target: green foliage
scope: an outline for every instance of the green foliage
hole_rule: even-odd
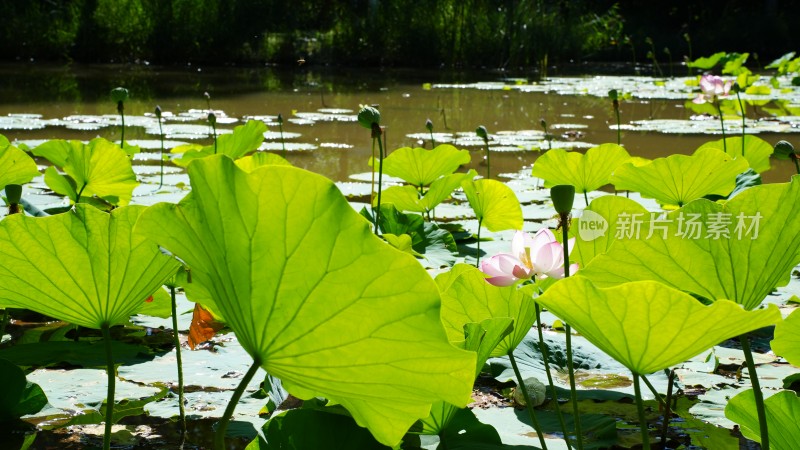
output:
[[[629,160],[630,156],[624,148],[616,144],[609,143],[591,148],[584,154],[557,149],[550,150],[536,160],[532,170],[532,175],[545,180],[545,187],[552,187],[558,185],[573,185],[577,193],[586,193],[597,189],[609,183],[610,177],[619,166]]]
[[[27,382],[24,372],[14,364],[4,359],[0,359],[0,386],[2,386],[2,395],[0,395],[0,423],[15,420],[24,415],[38,413],[47,403],[47,399],[40,386],[34,383]]]
[[[732,158],[738,158],[743,155],[753,170],[758,173],[763,173],[771,168],[769,158],[773,151],[773,147],[767,142],[757,136],[747,135],[742,138],[741,136],[729,137],[723,140],[708,142],[700,146],[697,150],[708,148],[713,148],[727,152]]]
[[[537,301],[579,331],[582,336],[637,374],[644,375],[676,365],[729,338],[773,324],[780,319],[780,313],[774,304],[765,310],[746,311],[732,301],[719,300],[708,306],[704,306],[690,295],[656,282],[646,281],[627,283],[600,290],[587,279],[579,275],[559,281],[549,288]]]
[[[730,299],[750,310],[756,308],[774,288],[788,283],[791,269],[800,262],[800,221],[794,220],[800,212],[800,177],[794,177],[791,183],[761,185],[747,189],[722,205],[703,199],[698,199],[682,208],[654,221],[648,220],[647,216],[627,217],[625,226],[609,231],[623,237],[612,244],[607,253],[596,256],[592,262],[579,273],[599,286],[608,286],[638,280],[656,280],[681,290],[690,292],[710,300]],[[639,233],[633,223],[638,220],[642,224]]]
[[[58,319],[91,328],[127,323],[130,315],[139,310],[147,297],[154,292],[177,270],[178,264],[173,259],[161,254],[153,242],[141,236],[132,236],[132,229],[144,207],[132,206],[118,208],[108,214],[88,205],[78,204],[71,212],[42,218],[34,218],[19,214],[0,220],[0,258],[13,263],[0,265],[0,302],[6,306],[30,309]]]
[[[473,180],[463,180],[462,186],[469,202],[481,225],[492,231],[499,231],[511,229],[521,229],[523,220],[521,207],[513,191],[503,183],[495,180],[485,179]]]
[[[38,169],[34,160],[24,152],[9,143],[9,142],[4,136],[0,135],[0,189],[4,189],[8,184],[16,184],[21,185],[29,182],[35,177],[39,175]]]
[[[173,160],[178,165],[185,167],[193,160],[206,157],[217,153],[226,155],[235,160],[243,157],[249,153],[255,151],[260,146],[264,139],[264,134],[267,130],[266,124],[259,120],[250,120],[246,124],[235,127],[233,133],[221,135],[217,137],[217,143],[197,149],[192,147],[183,152],[183,157]],[[250,161],[243,163],[249,167],[266,164],[282,164],[282,162],[271,157],[267,161],[266,157],[259,157],[258,161]]]
[[[775,330],[774,338],[771,342],[771,349],[778,355],[784,357],[787,361],[796,366],[800,367],[800,310],[796,310],[785,319],[776,325]]]
[[[394,204],[397,209],[404,211],[408,211],[424,213],[431,211],[439,204],[448,198],[454,189],[460,186],[465,181],[473,179],[478,174],[472,169],[467,173],[457,173],[446,175],[433,181],[425,192],[421,197],[419,190],[413,186],[409,185],[399,186],[391,186],[383,191],[381,202],[384,204]]]
[[[769,438],[770,448],[777,450],[791,450],[795,448],[800,440],[800,400],[794,391],[781,391],[764,400]],[[756,411],[754,394],[752,388],[738,394],[729,401],[725,408],[725,417],[740,425],[741,432],[744,436],[757,442],[761,443],[759,422]]]
[[[426,187],[441,177],[451,174],[461,166],[470,162],[471,158],[468,150],[459,150],[450,144],[442,144],[433,149],[403,147],[394,151],[383,160],[383,169],[385,174],[397,177],[416,187]]]
[[[717,195],[726,196],[732,192],[736,185],[736,176],[748,169],[747,160],[733,157],[715,148],[701,147],[690,156],[677,154],[664,158],[659,158],[640,166],[629,162],[619,167],[610,179],[617,189],[641,192],[644,197],[655,198],[660,204],[682,206],[695,199],[708,195]]]
[[[200,159],[188,167],[193,191],[178,204],[158,204],[147,211],[136,228],[187,262],[194,281],[186,286],[188,298],[206,300],[235,332],[242,346],[267,372],[281,379],[286,390],[303,400],[321,396],[344,406],[361,425],[366,426],[380,443],[395,445],[415,420],[427,415],[432,403],[442,400],[462,406],[468,402],[474,375],[475,355],[451,347],[439,320],[440,302],[438,290],[426,271],[411,256],[395,250],[370,233],[368,222],[356,214],[331,181],[312,173],[286,166],[266,166],[246,174],[224,155]]]

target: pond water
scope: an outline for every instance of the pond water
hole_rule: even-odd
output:
[[[118,141],[120,132],[115,124],[116,108],[108,94],[116,86],[128,87],[131,97],[124,107],[127,118],[126,139],[157,148],[158,133],[140,123],[158,104],[169,116],[166,125],[196,124],[193,129],[174,128],[168,146],[183,142],[209,143],[209,128],[204,126],[208,104],[204,92],[210,94],[210,107],[218,112],[220,134],[242,123],[246,117],[254,116],[266,121],[271,132],[279,131],[274,117],[282,113],[291,163],[342,182],[355,173],[369,172],[370,133],[352,121],[361,104],[379,104],[389,151],[404,146],[431,146],[424,122],[430,117],[436,133],[462,133],[458,146],[475,150],[472,165],[476,169],[483,153],[473,130],[483,124],[494,137],[493,173],[515,173],[530,165],[548,144],[543,140],[540,119],[545,119],[554,138],[552,145],[579,148],[617,141],[614,112],[605,94],[612,87],[633,96],[621,102],[620,113],[623,127],[637,121],[687,121],[683,129],[652,122],[659,131],[622,130],[622,143],[631,154],[648,158],[691,152],[705,141],[720,139],[718,120],[691,120],[694,114],[682,105],[694,95],[681,79],[661,83],[638,77],[557,77],[536,83],[494,72],[455,73],[448,71],[372,70],[331,70],[302,66],[287,68],[207,68],[203,67],[159,68],[144,66],[77,66],[59,67],[20,64],[0,66],[0,132],[13,141],[33,142],[54,138],[87,140],[99,136]],[[773,161],[774,169],[764,174],[765,181],[786,181],[795,171],[790,161]],[[770,115],[756,107],[747,111],[754,128]],[[793,137],[783,131],[759,134],[770,143]],[[281,150],[277,132],[268,137],[268,149]],[[786,126],[764,130],[800,131],[793,122]],[[699,134],[695,125],[699,124],[716,135]],[[39,115],[36,123],[24,121],[30,114]],[[726,126],[740,126],[740,122],[729,120]],[[59,123],[64,117],[77,124]]]

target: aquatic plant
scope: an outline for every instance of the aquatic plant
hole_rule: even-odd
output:
[[[612,103],[612,108],[615,114],[616,121],[617,127],[617,145],[621,145],[621,127],[619,105],[619,95],[616,89],[608,90],[608,96]]]
[[[480,265],[481,271],[489,276],[488,282],[496,286],[510,286],[521,280],[540,279],[551,277],[558,279],[565,277],[565,271],[563,255],[563,246],[548,228],[542,228],[532,237],[521,230],[517,230],[512,240],[510,253],[499,253],[483,261]],[[569,271],[574,273],[577,269],[577,264],[573,264]],[[568,247],[572,249],[575,239],[570,238]]]
[[[111,97],[115,104],[116,104],[116,108],[121,120],[121,129],[120,147],[123,148],[125,147],[125,142],[124,138],[125,130],[124,102],[128,99],[129,95],[128,90],[122,87],[118,87],[111,90]]]
[[[381,116],[379,110],[371,106],[363,106],[357,116],[358,122],[362,127],[370,129],[371,133],[373,153],[372,161],[375,160],[374,150],[376,141],[379,149],[378,160],[378,173],[377,202],[378,208],[373,211],[375,218],[374,229],[374,233],[378,235],[378,224],[380,221],[380,211],[382,188],[382,184],[384,153],[383,145],[381,138],[383,131],[380,125]]]
[[[724,141],[725,137],[724,117],[720,103],[720,98],[725,97],[730,93],[733,83],[732,81],[726,81],[721,77],[713,75],[703,75],[700,80],[699,85],[702,92],[692,101],[696,104],[702,104],[707,102],[711,104],[716,108],[719,115],[721,131]],[[727,153],[727,148],[724,149]]]
[[[476,260],[475,267],[479,266],[481,257],[480,242],[481,227],[484,226],[491,231],[517,230],[522,228],[523,219],[521,207],[513,191],[507,186],[499,181],[488,179],[468,180],[463,180],[461,185],[471,207],[475,213],[478,222]]]
[[[486,153],[487,171],[486,178],[491,180],[491,171],[490,150],[488,142],[489,138],[487,129],[482,125],[476,129],[476,135],[483,140]]]
[[[794,163],[798,174],[800,174],[800,157],[790,142],[783,140],[775,144],[774,150],[774,154],[777,159],[791,159]]]

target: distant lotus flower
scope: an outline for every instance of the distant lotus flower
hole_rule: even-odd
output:
[[[730,93],[733,83],[732,81],[726,81],[721,77],[713,75],[703,75],[699,83],[702,92],[692,101],[697,104],[707,103],[705,102],[715,103],[719,97],[726,96]]]
[[[544,278],[548,277],[559,278],[564,278],[564,269],[563,248],[549,229],[543,228],[532,237],[527,233],[518,230],[512,240],[511,253],[500,253],[481,263],[481,270],[491,277],[486,280],[496,286],[509,286],[520,280],[529,279],[533,277]],[[571,264],[569,273],[573,273],[579,269],[578,264]],[[571,238],[568,243],[570,254],[574,244],[575,238]]]

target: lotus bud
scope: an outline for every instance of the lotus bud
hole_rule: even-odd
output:
[[[734,82],[732,86],[731,87],[731,92],[735,93],[739,93],[743,92],[742,88],[741,87],[738,82]]]
[[[129,96],[129,92],[126,88],[118,87],[111,90],[111,97],[114,102],[118,103],[123,102],[127,100]]]
[[[277,117],[277,123],[280,125],[284,124],[283,123],[283,119],[282,114],[279,113]]]
[[[217,125],[216,124],[216,115],[212,112],[210,112],[207,117],[208,117],[208,122],[213,126]]]
[[[374,125],[380,125],[380,120],[381,118],[380,113],[377,108],[370,106],[363,106],[359,112],[357,116],[358,121],[361,126],[365,128],[373,130],[374,135]]]
[[[540,120],[540,124],[542,127],[542,128],[546,130],[547,128],[547,123],[544,118],[541,118]]]
[[[552,187],[550,191],[555,210],[560,214],[569,214],[573,207],[575,192],[575,187],[571,185],[558,185]]]
[[[426,122],[425,126],[428,131],[431,132],[433,131],[433,123],[429,117],[426,121]]]
[[[5,186],[5,191],[7,199],[10,204],[19,204],[21,198],[22,186],[17,184],[10,184]]]
[[[774,151],[774,156],[779,159],[789,159],[795,157],[795,150],[790,142],[782,140],[775,144]]]
[[[155,108],[155,115],[160,121],[162,117],[162,111],[160,107],[160,106],[157,105]]]
[[[482,126],[477,127],[476,131],[475,131],[478,137],[480,137],[486,141],[488,140],[488,134],[487,130],[484,126],[480,125]]]
[[[614,100],[618,100],[618,92],[616,89],[612,89],[608,91],[608,95],[609,99]]]

